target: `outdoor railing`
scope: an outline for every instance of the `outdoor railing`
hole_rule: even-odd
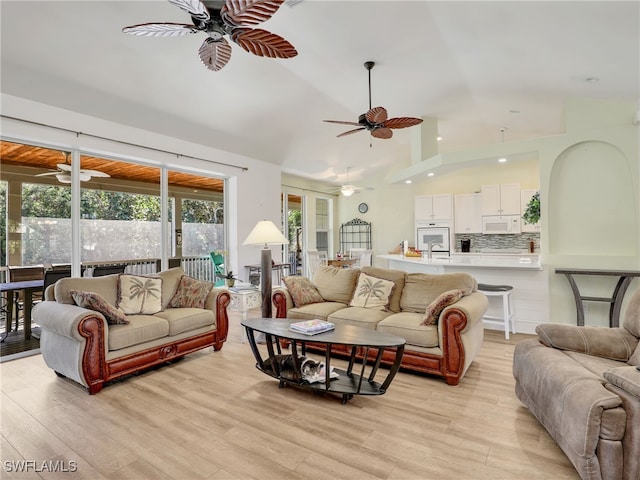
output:
[[[94,262],[83,262],[82,265],[83,276],[91,276],[94,267],[99,266],[108,266],[125,265],[125,273],[137,275],[147,275],[160,272],[161,264],[161,260],[157,258],[117,260]],[[181,266],[187,275],[201,280],[215,282],[213,263],[209,256],[188,256],[190,257],[175,258],[169,259],[169,267]],[[4,266],[0,268],[0,283],[9,282],[8,267]]]

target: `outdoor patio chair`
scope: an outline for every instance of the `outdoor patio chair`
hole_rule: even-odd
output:
[[[57,268],[45,271],[44,276],[44,280],[43,293],[49,285],[53,285],[56,281],[60,279],[60,278],[71,277],[71,268]]]
[[[114,274],[120,274],[124,273],[126,267],[125,263],[120,265],[102,265],[93,267],[92,277],[96,277]]]
[[[210,256],[212,261],[214,265],[214,286],[221,286],[225,284],[225,279],[224,256],[214,252],[210,252]]]

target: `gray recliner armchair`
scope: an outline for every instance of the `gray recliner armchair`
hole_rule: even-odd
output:
[[[513,372],[516,382],[515,391],[517,396],[546,429],[570,460],[583,480],[640,480],[640,371],[636,368],[640,363],[640,290],[638,290],[628,304],[622,327],[616,328],[547,324],[536,327],[537,339],[524,340],[515,346],[513,364]]]

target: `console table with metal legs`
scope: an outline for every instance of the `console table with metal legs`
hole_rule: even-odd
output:
[[[584,326],[584,308],[583,301],[593,301],[610,303],[609,324],[610,327],[618,327],[622,304],[624,298],[624,294],[635,277],[640,277],[640,271],[624,270],[584,269],[579,269],[557,268],[554,273],[565,275],[569,283],[573,293],[577,312],[577,325]],[[581,295],[573,275],[584,275],[605,276],[620,277],[611,297],[586,296]]]

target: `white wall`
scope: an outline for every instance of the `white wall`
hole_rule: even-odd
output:
[[[196,173],[221,176],[229,179],[226,195],[229,261],[230,269],[244,277],[244,265],[260,263],[260,247],[240,245],[259,220],[268,219],[280,225],[280,168],[269,163],[200,145],[107,121],[9,95],[1,94],[2,114],[43,124],[57,126],[76,132],[80,132],[210,160],[206,161],[182,157],[76,134],[4,118],[0,119],[0,135],[29,143],[41,143],[64,148],[78,148],[119,157],[125,160],[141,160],[148,164],[160,167],[188,169]],[[246,171],[234,167],[246,167]],[[229,166],[212,163],[221,162]]]

